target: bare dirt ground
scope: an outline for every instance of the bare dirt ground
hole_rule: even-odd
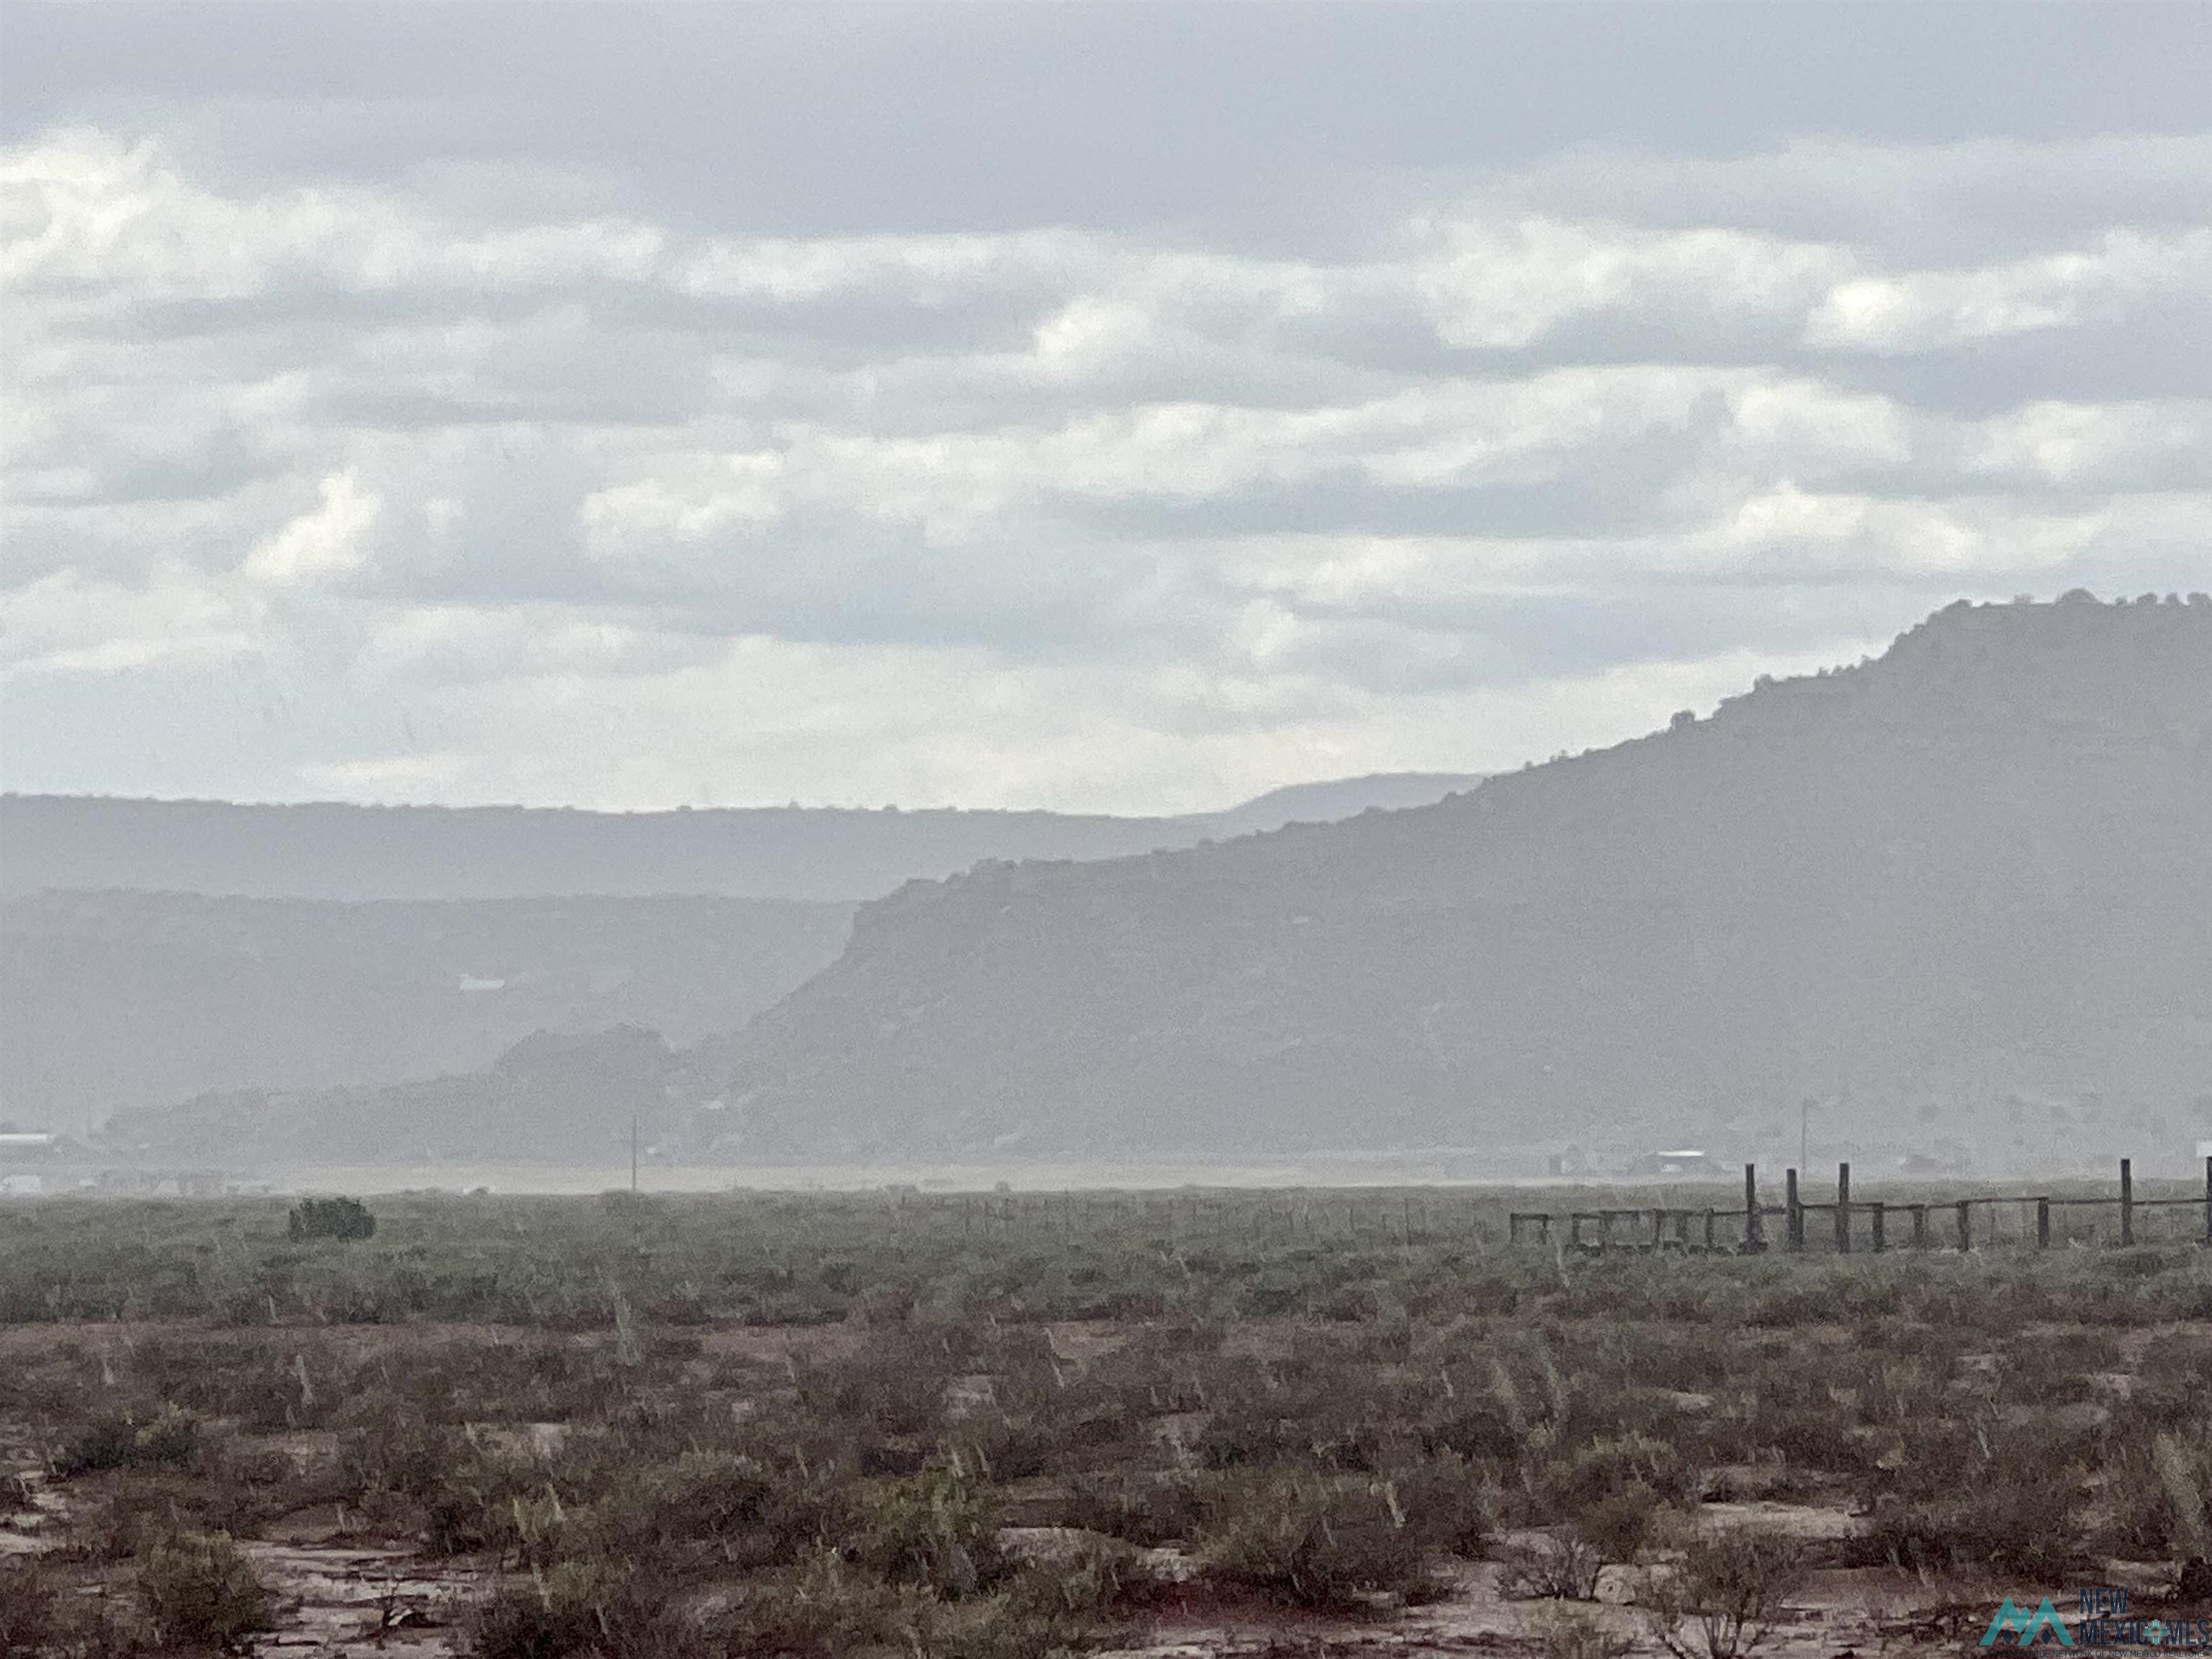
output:
[[[278,1531],[297,1534],[300,1541],[245,1541],[240,1546],[274,1595],[276,1628],[258,1639],[257,1651],[326,1656],[378,1655],[388,1659],[447,1659],[461,1651],[453,1616],[484,1584],[483,1569],[477,1564],[428,1559],[410,1545],[343,1542],[340,1519],[326,1506],[319,1513],[303,1512]],[[41,1457],[21,1425],[0,1425],[0,1475],[15,1475],[29,1489],[31,1509],[0,1519],[0,1554],[40,1554],[67,1550],[70,1500],[46,1475]],[[113,1589],[114,1570],[88,1569],[81,1588],[91,1595]]]

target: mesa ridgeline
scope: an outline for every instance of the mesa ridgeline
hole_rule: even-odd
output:
[[[678,1050],[611,1035],[625,1085],[592,1097],[532,1080],[552,1057],[525,1052],[485,1074],[382,1091],[211,1097],[116,1126],[137,1144],[332,1155],[379,1122],[410,1126],[386,1142],[471,1156],[562,1141],[598,1158],[639,1112],[662,1157],[747,1162],[1281,1155],[1344,1149],[1794,1144],[1802,1103],[1817,1100],[1829,1140],[1992,1165],[2101,1162],[2115,1143],[2142,1152],[2211,1131],[2212,966],[2212,600],[2100,603],[2082,593],[2052,604],[1954,605],[1902,636],[1877,660],[1755,688],[1644,738],[1498,777],[1431,805],[1093,862],[993,861],[862,905],[842,955],[744,1028]],[[530,1103],[564,1101],[556,1127]]]

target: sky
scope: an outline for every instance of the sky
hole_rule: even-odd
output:
[[[5,374],[0,783],[22,792],[643,808],[785,803],[1201,811],[1288,782],[1389,770],[1486,771],[1622,739],[1774,675],[1857,659],[1950,600],[2212,588],[2212,10],[2188,5],[1269,5],[9,4],[0,9],[0,319]]]

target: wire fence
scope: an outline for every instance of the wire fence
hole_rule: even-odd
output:
[[[1785,1170],[1784,1203],[1762,1202],[1755,1164],[1744,1165],[1744,1202],[1739,1207],[1689,1207],[1665,1205],[1509,1213],[1508,1242],[1600,1253],[1617,1249],[1853,1254],[1905,1250],[2136,1246],[2198,1243],[2212,1247],[2212,1157],[2206,1158],[2203,1193],[2158,1190],[2137,1193],[2130,1159],[2120,1159],[2117,1188],[2103,1193],[2064,1189],[2042,1194],[1905,1194],[1853,1199],[1850,1164],[1839,1164],[1834,1199],[1807,1200],[1796,1169]]]

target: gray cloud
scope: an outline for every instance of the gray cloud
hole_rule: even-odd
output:
[[[2114,132],[2199,134],[2211,27],[2198,7],[2151,4],[2097,11],[2059,3],[1654,10],[1643,5],[1306,8],[1280,16],[1227,6],[1172,9],[862,6],[572,7],[554,24],[509,6],[457,3],[402,12],[353,0],[277,10],[249,4],[112,4],[90,9],[22,0],[11,7],[4,106],[11,137],[70,120],[151,120],[202,140],[211,158],[241,175],[359,179],[459,168],[474,200],[489,168],[529,171],[538,202],[576,187],[544,182],[550,170],[617,179],[657,218],[790,234],[990,229],[1073,222],[1127,229],[1198,222],[1280,247],[1286,204],[1314,210],[1316,177],[1334,180],[1333,212],[1367,196],[1378,173],[1529,162],[1582,145],[1713,160],[1765,153],[1800,135],[1869,135],[1915,147],[2001,137],[2078,141]]]
[[[8,781],[11,787],[461,800],[888,799],[1156,808],[1200,805],[1286,779],[1395,766],[1468,770],[1628,734],[1751,678],[1854,655],[1952,596],[2204,586],[2212,545],[2212,140],[2182,69],[2206,44],[2195,8],[1903,11],[1486,9],[1236,11],[568,9],[540,20],[497,77],[484,66],[516,15],[459,7],[368,13],[343,6],[245,12],[152,8],[9,9],[5,189]],[[1954,73],[1943,106],[1913,47]]]

